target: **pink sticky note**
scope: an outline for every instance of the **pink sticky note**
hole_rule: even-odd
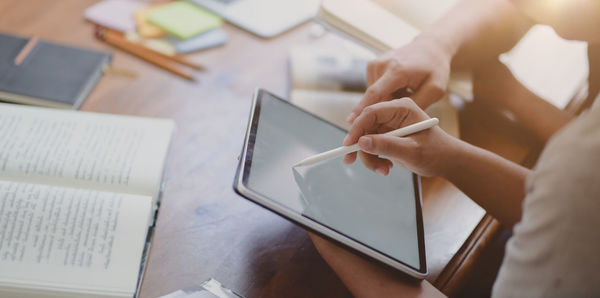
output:
[[[134,12],[146,6],[148,4],[142,1],[128,0],[104,0],[86,9],[84,16],[87,20],[102,26],[122,32],[130,32],[136,30],[136,23],[134,17]]]

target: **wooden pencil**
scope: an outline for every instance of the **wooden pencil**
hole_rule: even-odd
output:
[[[174,66],[172,61],[164,56],[147,49],[140,45],[131,42],[127,40],[119,33],[99,27],[96,27],[95,34],[98,38],[116,47],[140,58],[147,61],[172,73],[189,80],[194,80],[194,77],[190,74]]]
[[[19,65],[21,64],[33,49],[37,43],[39,39],[37,36],[33,36],[22,49],[16,57],[14,61],[14,64],[18,66]]]
[[[179,63],[198,70],[204,70],[205,68],[201,65],[194,63],[178,55],[170,56],[162,54],[160,55],[164,55],[168,59],[170,59]]]

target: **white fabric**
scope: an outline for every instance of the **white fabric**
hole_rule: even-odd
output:
[[[597,97],[594,107],[574,120],[549,141],[534,170],[527,180],[527,194],[523,204],[523,218],[515,227],[513,236],[507,243],[504,261],[493,289],[492,297],[600,297],[600,105]]]

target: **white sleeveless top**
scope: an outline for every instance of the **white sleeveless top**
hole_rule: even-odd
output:
[[[503,263],[493,289],[492,297],[600,297],[600,94],[596,99],[592,108],[585,112],[562,129],[549,141],[534,170],[527,179],[522,220],[514,227],[514,234],[507,244]]]

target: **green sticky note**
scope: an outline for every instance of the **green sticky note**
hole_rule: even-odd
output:
[[[157,8],[150,13],[148,17],[149,22],[161,28],[167,32],[181,39],[186,39],[192,37],[209,30],[219,27],[222,23],[222,19],[215,15],[193,4],[183,1],[177,1]]]

